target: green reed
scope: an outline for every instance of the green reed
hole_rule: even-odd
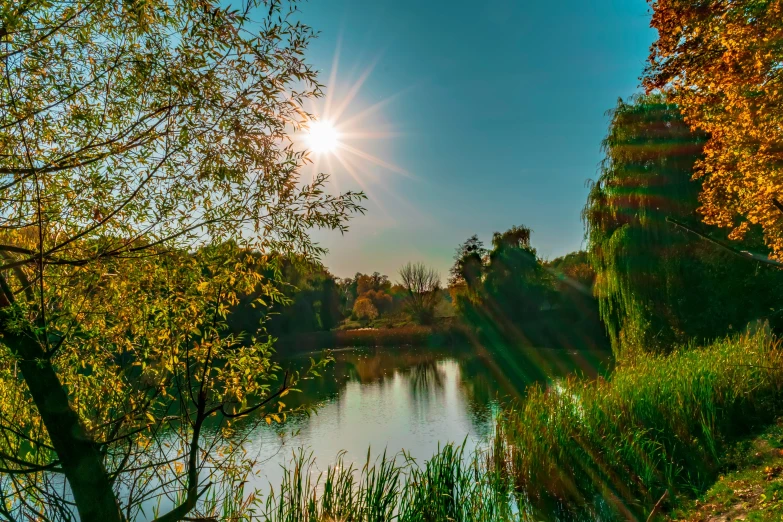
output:
[[[315,461],[311,453],[297,452],[285,473],[279,489],[270,492],[261,510],[254,516],[265,522],[382,522],[393,520],[403,522],[486,522],[511,519],[512,502],[502,482],[487,466],[487,461],[480,452],[466,458],[463,445],[447,444],[440,449],[432,459],[420,465],[408,454],[404,453],[390,458],[385,452],[374,462],[368,452],[364,465],[360,469],[345,463],[344,454],[340,454],[336,462],[322,473],[315,473]]]
[[[722,340],[704,348],[689,347],[665,356],[640,355],[619,365],[608,379],[588,381],[571,378],[548,388],[533,387],[524,401],[500,415],[492,459],[512,482],[515,490],[525,495],[533,506],[566,519],[643,519],[662,494],[691,494],[702,490],[716,478],[726,444],[777,417],[783,404],[783,354],[777,341],[761,333]]]

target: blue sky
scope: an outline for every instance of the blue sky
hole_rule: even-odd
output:
[[[438,269],[445,280],[455,247],[474,232],[488,243],[492,233],[523,223],[534,230],[532,241],[542,257],[552,258],[580,248],[584,239],[580,213],[586,198],[585,180],[595,177],[607,121],[605,114],[621,98],[638,92],[639,79],[655,32],[649,28],[648,5],[642,0],[563,0],[559,2],[489,0],[484,2],[389,0],[314,0],[301,4],[301,19],[321,32],[308,54],[333,100],[331,112],[349,98],[345,111],[334,122],[347,134],[342,141],[373,161],[342,151],[350,170],[334,158],[319,157],[318,169],[333,175],[335,189],[367,189],[367,215],[355,218],[347,235],[319,231],[314,237],[330,251],[324,261],[333,273],[342,277],[361,272],[381,271],[395,279],[398,268],[407,261],[421,261]],[[366,78],[353,98],[348,95],[364,74]],[[348,122],[377,104],[381,105],[354,121]],[[337,75],[330,79],[338,54]]]

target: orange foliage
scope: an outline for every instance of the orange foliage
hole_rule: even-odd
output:
[[[660,34],[653,46],[644,81],[647,90],[661,89],[670,93],[672,99],[680,108],[687,124],[709,133],[710,138],[704,149],[704,158],[697,163],[695,176],[703,178],[700,210],[706,223],[732,228],[731,239],[741,239],[752,223],[763,227],[766,242],[776,258],[783,259],[783,216],[772,203],[773,198],[783,199],[783,20],[783,2],[750,0],[658,0],[651,3],[654,10],[651,24]]]

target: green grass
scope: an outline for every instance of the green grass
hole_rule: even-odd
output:
[[[727,456],[725,466],[715,483],[705,492],[696,499],[687,499],[666,519],[684,522],[704,522],[712,520],[732,520],[743,519],[748,521],[765,522],[780,521],[783,517],[783,418],[759,435],[740,441],[733,446]]]
[[[314,473],[316,463],[311,455],[300,451],[286,471],[281,486],[270,494],[255,515],[256,519],[266,522],[384,522],[393,520],[403,522],[492,522],[511,519],[511,500],[493,473],[489,472],[485,461],[476,455],[466,459],[461,446],[449,444],[440,449],[434,457],[421,465],[405,453],[391,458],[384,453],[377,461],[371,461],[369,451],[365,464],[359,470],[345,463],[342,456],[323,473]]]
[[[712,484],[725,461],[726,450],[731,442],[776,418],[782,405],[783,359],[778,343],[762,333],[720,341],[706,348],[683,349],[667,356],[640,356],[619,366],[609,378],[590,382],[571,378],[554,387],[532,389],[521,404],[505,413],[500,419],[494,457],[517,491],[527,496],[533,506],[547,513],[559,512],[565,518],[592,520],[598,517],[623,519],[646,518],[655,502],[668,490],[671,497],[696,495]]]

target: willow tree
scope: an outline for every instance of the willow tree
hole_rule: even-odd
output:
[[[142,503],[168,496],[172,507],[157,520],[181,520],[224,481],[232,481],[252,462],[241,455],[241,439],[228,436],[229,423],[241,416],[276,422],[286,408],[278,400],[291,388],[290,376],[274,380],[277,368],[270,361],[270,345],[254,334],[228,335],[225,316],[239,295],[260,289],[260,306],[280,298],[273,280],[261,276],[275,253],[295,252],[315,257],[322,251],[307,237],[312,226],[344,229],[360,194],[329,195],[323,174],[303,183],[299,170],[308,157],[289,141],[290,132],[306,122],[302,101],[321,93],[317,78],[303,57],[313,31],[294,18],[295,5],[276,0],[225,4],[210,0],[24,0],[0,4],[0,401],[0,516],[13,520],[79,519],[106,522],[135,518]]]
[[[700,182],[693,179],[694,166],[703,156],[703,148],[707,138],[703,133],[693,132],[684,121],[677,107],[660,95],[634,97],[628,102],[618,101],[617,107],[609,113],[611,120],[608,134],[603,143],[605,155],[597,181],[592,184],[583,216],[586,226],[591,261],[596,272],[594,291],[599,300],[600,310],[616,351],[631,348],[665,350],[693,338],[701,340],[742,328],[753,319],[775,318],[783,277],[779,271],[754,263],[676,226],[682,225],[717,241],[727,241],[726,233],[715,227],[704,227],[697,211]],[[756,228],[736,249],[764,249],[760,231]]]
[[[772,255],[783,260],[783,220],[774,200],[783,200],[783,78],[781,74],[783,27],[783,5],[776,0],[657,0],[650,2],[653,8],[652,25],[658,32],[658,40],[652,45],[650,60],[644,79],[647,90],[665,88],[684,114],[685,122],[709,135],[702,157],[696,166],[696,173],[703,181],[700,210],[707,223],[731,229],[733,238],[742,238],[753,224],[761,226]]]

